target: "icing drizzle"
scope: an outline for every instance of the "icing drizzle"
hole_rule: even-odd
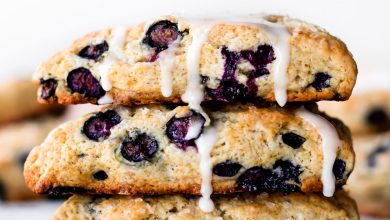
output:
[[[307,110],[303,106],[296,111],[296,115],[297,115],[312,124],[316,128],[320,135],[322,140],[323,162],[323,168],[322,172],[321,179],[323,186],[323,195],[329,197],[333,196],[335,189],[335,177],[333,173],[333,167],[337,154],[337,149],[341,142],[337,132],[333,125],[327,120],[324,118]]]
[[[161,75],[161,92],[165,98],[171,96],[172,92],[172,77],[171,72],[175,62],[175,53],[179,44],[181,37],[179,37],[173,42],[172,42],[166,50],[160,52],[159,56],[159,60]]]

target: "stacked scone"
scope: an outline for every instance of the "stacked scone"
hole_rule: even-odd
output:
[[[342,118],[350,126],[353,136],[353,140],[356,151],[357,162],[355,171],[352,175],[348,184],[348,189],[353,197],[357,202],[361,213],[367,215],[382,217],[390,217],[390,211],[389,207],[390,201],[390,109],[390,93],[387,89],[380,89],[379,84],[374,84],[377,89],[371,91],[359,92],[353,95],[350,100],[337,106],[333,103],[324,102],[319,106],[330,114]],[[386,78],[382,81],[389,82]],[[384,86],[388,87],[388,83]]]
[[[55,219],[293,219],[358,219],[355,203],[341,191],[334,193],[345,184],[354,166],[354,154],[348,129],[340,122],[318,111],[316,104],[307,102],[322,100],[345,100],[349,98],[356,79],[357,70],[354,60],[343,43],[320,28],[301,21],[280,16],[201,19],[169,16],[130,28],[113,28],[90,34],[42,64],[33,78],[40,85],[39,98],[40,102],[68,104],[85,103],[111,104],[100,111],[65,124],[51,132],[43,144],[35,148],[29,156],[25,165],[25,179],[30,188],[37,193],[61,194],[66,193],[95,195],[74,195],[56,212]]]
[[[40,105],[36,100],[36,93],[37,87],[29,80],[17,79],[9,82],[5,85],[0,86],[0,179],[0,204],[3,200],[5,202],[26,200],[39,198],[37,195],[32,193],[26,186],[23,176],[23,168],[24,162],[30,150],[36,145],[42,142],[46,137],[48,133],[60,123],[60,114],[64,109],[59,106]]]

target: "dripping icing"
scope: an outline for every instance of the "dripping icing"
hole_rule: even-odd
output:
[[[99,75],[100,75],[102,88],[106,91],[110,91],[112,89],[112,85],[109,78],[110,71],[112,67],[113,63],[117,62],[118,60],[122,60],[122,62],[125,58],[123,52],[122,54],[122,49],[126,34],[126,28],[122,27],[120,28],[116,28],[111,31],[111,36],[112,36],[109,42],[108,41],[109,47],[109,51],[107,52],[107,56],[105,57],[103,61],[98,67],[98,71]]]
[[[179,45],[181,38],[182,37],[178,37],[175,41],[171,43],[167,49],[159,53],[159,62],[161,74],[161,92],[165,98],[171,96],[172,92],[172,74],[171,76],[172,69],[174,65],[175,59],[175,53]]]
[[[335,189],[335,177],[333,173],[333,167],[337,154],[337,149],[341,142],[339,138],[338,134],[335,128],[329,121],[322,117],[307,110],[303,106],[296,111],[296,115],[297,115],[312,124],[316,128],[320,135],[322,140],[323,162],[323,167],[322,172],[321,179],[323,186],[323,195],[329,197],[333,196]]]
[[[98,104],[101,105],[112,104],[114,101],[111,95],[107,94],[106,94],[98,100]]]
[[[202,211],[207,212],[211,212],[214,208],[214,204],[210,197],[213,191],[212,184],[212,163],[210,155],[214,145],[217,140],[217,133],[216,128],[208,127],[202,135],[195,141],[198,147],[200,157],[200,161],[199,168],[202,178],[201,191],[202,196],[199,200],[199,207]]]

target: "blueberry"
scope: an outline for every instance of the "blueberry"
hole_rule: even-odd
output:
[[[72,92],[73,93],[78,93],[82,94],[86,97],[91,98],[99,98],[105,95],[105,92],[99,83],[99,82],[92,74],[88,69],[81,67],[70,71],[67,78],[67,82],[68,86]]]
[[[216,175],[224,177],[231,177],[236,175],[242,167],[242,165],[236,162],[229,160],[227,161],[216,164],[213,168],[213,173]]]
[[[217,101],[230,103],[231,102],[244,101],[249,99],[250,98],[248,88],[247,88],[243,85],[235,81],[222,81],[219,86],[215,89],[206,88],[206,93],[207,97],[212,99],[213,100]]]
[[[224,73],[222,79],[222,81],[236,81],[235,77],[235,73],[237,68],[240,57],[239,54],[233,51],[231,51],[225,46],[223,46],[221,50],[221,53],[225,61],[224,66]]]
[[[89,45],[83,48],[78,54],[78,56],[82,57],[82,58],[94,60],[98,60],[101,55],[105,52],[108,51],[109,47],[106,41],[103,41],[102,43],[94,45]]]
[[[292,192],[299,191],[300,189],[298,185],[299,181],[299,176],[302,172],[300,167],[297,165],[293,165],[290,161],[279,160],[274,163],[273,169],[267,169],[260,167],[256,166],[249,169],[239,176],[236,183],[236,187],[241,190],[253,192],[276,192],[274,191]]]
[[[1,180],[0,183],[0,201],[5,201],[6,199],[6,193],[5,186]]]
[[[253,67],[257,70],[264,68],[275,60],[274,51],[272,47],[272,46],[265,44],[258,46],[258,47],[256,51],[245,50],[240,53],[243,59],[245,59],[249,62],[250,62]]]
[[[20,153],[19,158],[18,156],[18,161],[21,167],[23,168],[24,166],[25,161],[26,161],[29,154],[29,151],[24,152]]]
[[[82,129],[82,133],[83,133],[91,140],[96,141],[100,141],[105,139],[109,137],[111,133],[110,129],[121,122],[121,118],[117,113],[117,112],[113,110],[109,110],[105,112],[100,112],[88,119],[84,124]]]
[[[368,155],[367,162],[369,167],[372,168],[376,167],[377,161],[377,156],[380,154],[390,151],[390,146],[384,145],[380,145],[373,151]]]
[[[48,190],[46,193],[47,194],[49,198],[61,198],[68,195],[75,194],[83,194],[87,192],[88,191],[80,187],[74,187],[62,186],[58,186]]]
[[[327,73],[321,72],[317,72],[315,76],[315,80],[311,83],[311,87],[312,86],[319,92],[323,91],[322,90],[322,89],[330,87],[330,82],[331,76]]]
[[[55,95],[55,93],[57,86],[57,80],[50,78],[50,79],[43,80],[45,79],[40,79],[40,88],[41,86],[40,96],[41,98],[46,100]]]
[[[282,135],[282,139],[283,143],[293,148],[294,149],[298,149],[306,140],[307,139],[299,135],[292,132],[289,132]]]
[[[346,169],[346,164],[343,160],[339,159],[336,159],[333,166],[333,173],[337,181],[338,180],[343,179]]]
[[[93,174],[94,179],[101,181],[107,179],[108,177],[107,173],[105,171],[101,170],[98,171]]]
[[[170,44],[176,40],[181,34],[178,28],[177,24],[167,20],[162,20],[155,23],[149,27],[142,42],[152,48],[154,48],[158,51],[162,51],[168,48]]]
[[[205,118],[200,114],[194,111],[191,111],[191,115],[186,117],[177,118],[176,116],[172,117],[168,122],[166,126],[166,130],[165,132],[170,141],[176,145],[179,149],[186,150],[189,146],[195,147],[195,141],[201,134],[203,127],[204,122],[205,124]],[[192,123],[198,123],[202,124],[198,134],[194,137],[186,141],[186,137],[191,124]]]
[[[127,137],[122,143],[120,150],[121,153],[123,157],[129,161],[134,162],[140,162],[144,160],[146,160],[150,161],[159,148],[157,140],[152,136],[148,134],[141,132],[135,132],[135,135]]]
[[[379,131],[383,131],[389,129],[390,127],[390,119],[387,113],[384,108],[379,107],[378,107],[371,109],[366,115],[366,121],[369,125],[373,127],[377,130]]]

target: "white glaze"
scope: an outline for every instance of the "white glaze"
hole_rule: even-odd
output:
[[[106,94],[98,100],[98,104],[101,105],[103,105],[112,104],[114,101],[112,97],[113,96],[108,95],[110,94]]]
[[[185,138],[185,140],[190,140],[196,138],[197,138],[200,133],[202,129],[202,127],[204,123],[204,121],[199,119],[197,120],[195,119],[190,121],[190,125],[186,135]]]
[[[213,22],[209,22],[205,20],[206,21],[195,21],[190,23],[190,34],[192,37],[192,42],[188,49],[186,57],[187,71],[187,87],[185,92],[182,96],[182,100],[188,103],[189,106],[193,109],[203,112],[203,111],[200,105],[204,98],[204,93],[203,88],[201,84],[201,80],[199,70],[199,60],[200,56],[201,48],[203,44],[207,39],[209,31],[213,26],[214,24]]]
[[[214,210],[214,204],[210,197],[213,191],[212,184],[212,162],[210,156],[211,150],[212,152],[213,147],[217,140],[217,132],[215,128],[207,127],[204,132],[195,142],[197,145],[200,157],[200,162],[199,167],[202,178],[201,193],[202,196],[199,201],[199,207],[202,211],[206,212],[210,212]]]
[[[171,96],[172,92],[172,76],[171,72],[175,62],[175,53],[178,47],[181,37],[178,37],[175,41],[171,43],[167,49],[161,52],[160,52],[158,60],[159,60],[160,69],[161,73],[161,91],[164,97],[168,97]]]
[[[327,120],[319,115],[313,113],[307,110],[303,106],[296,111],[296,115],[297,115],[312,124],[316,128],[320,135],[322,140],[323,162],[323,168],[322,172],[321,179],[323,186],[323,195],[329,197],[333,196],[335,189],[335,178],[333,172],[333,167],[337,154],[337,149],[341,142],[339,138],[338,134],[334,126]]]
[[[109,78],[109,74],[110,74],[113,63],[117,62],[119,60],[124,60],[124,54],[122,53],[122,49],[126,34],[126,28],[120,27],[122,28],[116,28],[112,30],[111,34],[111,38],[108,43],[109,47],[107,54],[102,63],[99,64],[97,69],[100,76],[100,79],[102,87],[105,91],[109,91],[112,89],[112,85]]]

